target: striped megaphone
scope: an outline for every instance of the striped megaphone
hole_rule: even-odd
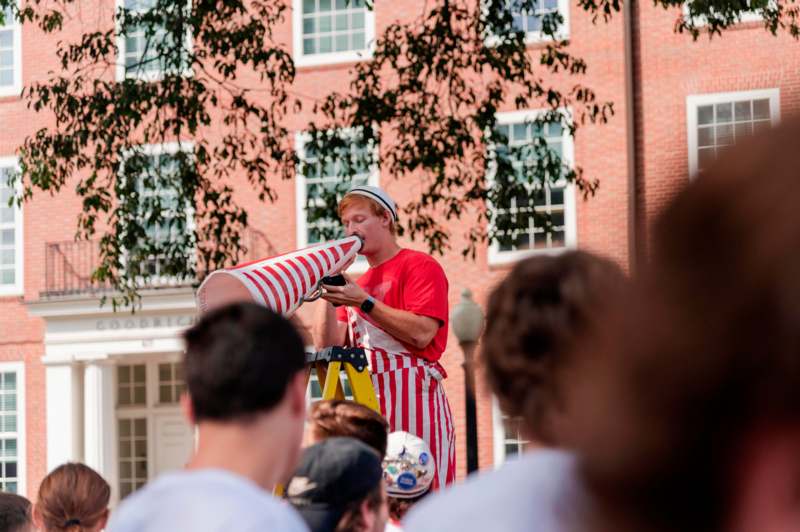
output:
[[[327,243],[315,245],[289,253],[255,261],[213,272],[206,278],[198,289],[197,296],[200,311],[204,313],[215,308],[234,302],[251,301],[265,306],[284,315],[290,315],[305,301],[311,301],[319,297],[321,279],[338,271],[354,257],[361,248],[362,242],[356,235]]]

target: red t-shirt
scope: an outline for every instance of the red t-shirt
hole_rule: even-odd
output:
[[[403,248],[397,255],[376,267],[371,268],[356,281],[372,297],[391,307],[436,319],[440,326],[432,341],[421,351],[405,343],[401,342],[411,354],[421,357],[433,362],[440,358],[446,347],[448,332],[448,282],[443,269],[435,259],[428,254]],[[337,307],[337,317],[339,321],[348,322],[345,307]],[[358,308],[352,307],[364,319],[374,322]]]

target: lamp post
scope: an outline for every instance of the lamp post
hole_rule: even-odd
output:
[[[474,365],[473,356],[476,344],[483,328],[484,316],[480,306],[473,301],[471,291],[466,287],[461,294],[461,299],[454,309],[451,315],[451,326],[464,354],[465,404],[467,444],[466,450],[467,458],[467,474],[472,473],[478,469],[478,447],[475,390]]]

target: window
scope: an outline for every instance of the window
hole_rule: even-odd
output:
[[[148,478],[148,445],[147,422],[146,418],[133,418],[131,419],[120,419],[118,423],[119,445],[119,467],[120,499],[124,498],[134,491],[144,486]]]
[[[370,56],[375,31],[374,12],[366,6],[364,0],[294,0],[293,9],[294,59],[297,66],[306,66],[359,60]]]
[[[122,365],[117,367],[118,383],[118,406],[124,406],[136,405],[141,406],[146,405],[146,369],[144,364],[136,365]]]
[[[159,79],[163,73],[175,70],[175,66],[172,61],[163,56],[163,50],[176,50],[176,45],[173,40],[173,34],[164,27],[156,27],[152,30],[152,35],[148,35],[144,25],[118,26],[118,48],[120,56],[117,69],[117,80],[131,78],[149,80]],[[118,0],[117,5],[118,9],[123,8],[133,15],[141,15],[156,6],[156,0]],[[187,34],[182,47],[177,47],[181,56],[180,69],[189,75],[189,65],[183,51],[191,46],[191,36]],[[176,2],[175,9],[179,9],[183,4]]]
[[[0,365],[0,492],[7,492],[24,494],[24,467],[25,463],[24,454],[24,403],[23,399],[24,387],[24,372],[22,363],[6,363]]]
[[[15,17],[12,9],[8,6],[3,12],[3,21],[0,25],[0,96],[19,95],[22,87],[21,78],[21,28]]]
[[[774,89],[689,96],[687,100],[687,118],[689,153],[689,172],[692,177],[714,161],[720,150],[753,133],[772,126],[779,120],[779,89]]]
[[[566,39],[569,34],[569,2],[565,0],[528,0],[533,9],[523,9],[523,0],[507,0],[507,9],[512,18],[511,23],[511,31],[524,31],[527,42],[535,42],[551,37],[543,33],[543,20],[546,16],[559,13],[563,19],[554,36],[560,39]],[[497,39],[491,36],[487,39],[489,45],[494,44]]]
[[[524,435],[522,429],[522,422],[521,418],[507,416],[500,411],[496,400],[493,400],[494,440],[494,463],[495,467],[499,467],[505,461],[515,456],[523,453],[531,442]]]
[[[509,199],[505,204],[492,206],[496,224],[510,229],[498,230],[497,235],[504,239],[500,242],[491,243],[489,251],[489,261],[494,264],[514,261],[532,253],[542,252],[551,253],[574,247],[576,243],[576,230],[574,192],[571,186],[562,180],[552,184],[541,185],[525,184],[526,193]],[[498,158],[506,157],[515,171],[522,175],[525,166],[534,162],[533,154],[530,150],[536,137],[544,139],[548,148],[559,155],[565,165],[572,162],[572,140],[568,133],[560,124],[550,123],[540,127],[530,122],[535,118],[535,114],[522,112],[498,115],[498,132],[506,137],[508,144],[504,146],[494,146]],[[533,212],[550,216],[551,232],[536,224]],[[494,186],[502,186],[501,182],[496,184],[490,168],[489,176]]]
[[[349,161],[356,165],[355,172],[350,182],[350,186],[365,184],[378,185],[377,165],[371,169],[368,163],[369,159],[368,148],[365,143],[354,139],[349,148],[348,157],[343,157],[339,160],[323,162],[318,160],[307,144],[307,136],[299,134],[296,141],[297,151],[302,164],[297,176],[297,186],[298,248],[329,240],[324,238],[323,229],[338,227],[335,238],[344,236],[338,220],[328,218],[310,221],[307,210],[308,205],[320,207],[325,204],[321,196],[323,190],[330,192],[336,190],[337,185],[341,186],[344,179],[341,175],[345,173],[343,166]],[[362,256],[355,261],[363,267],[365,260]]]
[[[179,280],[167,274],[166,269],[167,262],[166,256],[149,254],[148,246],[154,243],[161,245],[169,244],[171,253],[179,251],[194,260],[193,211],[193,198],[182,198],[172,185],[180,168],[179,158],[182,152],[192,149],[186,144],[173,143],[164,145],[150,145],[142,147],[140,151],[126,158],[124,173],[129,180],[122,183],[121,196],[136,194],[138,199],[136,219],[146,221],[157,208],[161,212],[162,222],[158,224],[148,224],[145,228],[144,238],[139,239],[140,244],[129,249],[129,253],[147,254],[142,274],[150,275],[149,284],[173,284]],[[179,246],[185,244],[186,248],[177,249],[171,246]]]
[[[181,363],[163,363],[158,365],[159,385],[159,404],[178,404],[181,395],[185,389],[185,380],[183,374],[183,369]]]
[[[19,295],[23,294],[22,273],[23,247],[22,232],[22,211],[17,205],[8,206],[15,192],[10,183],[11,178],[17,170],[17,162],[15,158],[0,158],[0,295]]]
[[[539,39],[543,37],[542,30],[543,19],[545,16],[560,12],[565,21],[559,29],[559,36],[565,33],[566,29],[565,25],[568,12],[568,3],[557,0],[534,0],[530,3],[534,6],[532,10],[524,10],[521,8],[522,0],[511,0],[509,7],[514,22],[512,22],[514,30],[525,32],[528,38]]]
[[[739,23],[762,21],[760,9],[767,5],[774,9],[776,6],[775,0],[746,0],[746,4],[750,9],[741,13]],[[694,18],[694,25],[698,27],[703,26],[707,24],[707,18],[704,16],[699,16]],[[690,16],[690,5],[693,1],[691,0],[683,4],[683,15],[687,20]],[[718,13],[720,11],[714,10]]]
[[[116,367],[117,423],[117,457],[118,473],[117,477],[120,500],[143,486],[149,480],[164,470],[164,456],[170,457],[173,451],[186,450],[186,456],[177,455],[178,462],[171,465],[180,467],[184,464],[192,444],[192,431],[183,420],[178,403],[185,386],[182,363],[166,359],[120,364]]]

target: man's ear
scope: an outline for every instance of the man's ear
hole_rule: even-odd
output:
[[[34,528],[34,529],[39,530],[44,530],[44,528],[40,512],[37,504],[34,504],[31,509],[31,516]]]
[[[186,390],[180,395],[180,403],[182,412],[187,422],[191,427],[196,425],[195,415],[190,395]]]
[[[737,524],[731,529],[735,532],[783,532],[797,529],[800,522],[800,500],[797,495],[800,491],[800,429],[787,427],[760,431],[751,438],[750,444],[745,449],[740,460],[736,460],[736,477],[739,484],[735,487],[734,512],[731,522]]]
[[[374,530],[376,526],[377,514],[374,508],[371,508],[367,497],[362,503],[359,508],[360,514],[359,524],[363,526],[362,530],[366,531],[370,531]]]

